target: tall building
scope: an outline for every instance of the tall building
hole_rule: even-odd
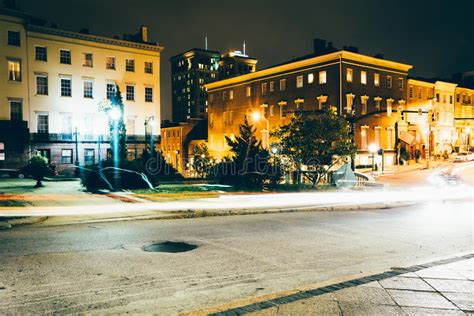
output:
[[[219,72],[219,52],[194,48],[184,53],[171,57],[172,103],[172,121],[176,123],[183,122],[190,118],[207,118],[207,94],[204,88],[205,84],[218,80]]]
[[[233,51],[221,55],[220,52],[195,48],[170,58],[171,66],[172,92],[172,121],[175,123],[184,122],[192,118],[206,119],[208,110],[208,97],[204,85],[212,82],[253,72],[256,70],[256,66],[257,60],[246,55],[239,51]]]
[[[370,159],[369,144],[374,143],[385,150],[384,163],[391,164],[395,163],[396,117],[406,107],[406,91],[407,73],[413,66],[401,63],[364,55],[345,50],[337,50],[328,44],[324,49],[334,52],[320,54],[317,50],[311,55],[273,67],[206,85],[209,95],[209,116],[208,121],[209,147],[211,155],[218,159],[229,155],[229,149],[225,141],[225,136],[234,137],[238,132],[238,128],[245,116],[258,119],[250,122],[257,128],[257,136],[262,142],[263,146],[268,148],[272,141],[269,135],[272,130],[288,122],[292,113],[298,111],[310,113],[331,107],[340,114],[348,117],[353,123],[354,137],[358,150],[355,165],[369,165]],[[319,50],[321,45],[315,45]]]
[[[59,170],[70,169],[74,163],[82,165],[97,162],[99,157],[105,158],[108,150],[108,119],[100,109],[119,87],[124,101],[124,119],[127,130],[127,148],[132,159],[143,150],[146,132],[145,126],[151,127],[150,121],[154,120],[159,135],[160,109],[160,52],[164,49],[156,43],[149,42],[146,27],[142,27],[131,41],[92,35],[86,30],[73,32],[47,27],[45,23],[17,10],[1,9],[0,14],[0,61],[3,65],[0,69],[0,149],[0,167],[18,167],[24,165],[32,154],[39,153],[47,157]],[[98,140],[104,134],[100,152]]]

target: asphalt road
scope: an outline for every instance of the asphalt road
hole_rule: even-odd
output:
[[[407,208],[385,210],[273,214],[161,221],[140,221],[52,227],[23,227],[7,231],[0,231],[0,314],[51,313],[114,313],[118,312],[174,314],[245,298],[287,290],[320,281],[385,271],[393,267],[401,267],[431,261],[439,258],[473,251],[473,217],[472,200],[419,205]],[[186,241],[200,246],[194,251],[177,254],[143,252],[142,247],[148,244],[165,240]]]

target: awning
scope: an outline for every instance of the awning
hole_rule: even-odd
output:
[[[409,145],[415,145],[419,143],[416,140],[415,136],[412,135],[406,132],[402,132],[399,137],[399,139]]]

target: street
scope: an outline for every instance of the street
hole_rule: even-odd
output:
[[[273,214],[162,221],[139,221],[61,226],[57,227],[23,227],[8,231],[0,231],[0,314],[51,313],[81,313],[85,312],[112,313],[130,312],[172,314],[210,307],[241,299],[294,289],[318,282],[353,276],[360,276],[430,261],[443,257],[473,252],[472,201],[461,201],[426,203],[399,209]],[[146,252],[141,249],[146,245],[167,240],[188,242],[199,246],[193,251],[175,254]]]

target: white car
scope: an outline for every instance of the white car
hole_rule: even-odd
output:
[[[474,153],[466,152],[459,152],[461,153],[457,153],[454,158],[454,162],[459,162],[474,161]]]

